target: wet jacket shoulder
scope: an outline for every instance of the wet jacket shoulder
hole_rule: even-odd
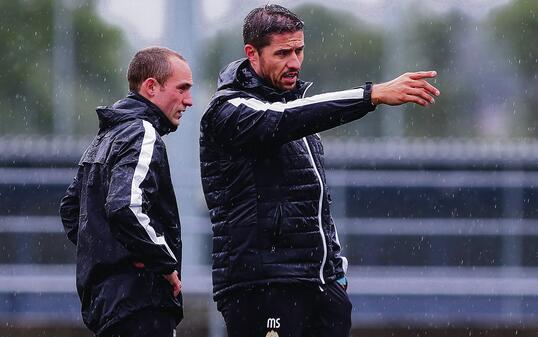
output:
[[[215,299],[238,287],[270,282],[298,282],[325,283],[343,275],[346,263],[341,255],[336,230],[329,211],[330,195],[325,183],[322,143],[316,133],[360,118],[375,108],[368,99],[364,99],[364,88],[359,88],[308,97],[304,94],[311,84],[299,81],[295,90],[280,93],[259,78],[246,60],[239,60],[230,64],[220,73],[218,87],[201,120],[200,153],[202,184],[213,227],[213,287]]]
[[[61,202],[60,212],[67,236],[77,247],[77,288],[82,304],[83,320],[89,328],[97,333],[131,313],[147,307],[162,307],[169,308],[177,313],[177,320],[181,319],[181,298],[173,298],[170,286],[161,276],[181,269],[181,248],[180,225],[176,201],[171,182],[165,145],[161,137],[175,129],[158,108],[138,94],[132,94],[110,107],[99,108],[97,112],[99,119],[99,132],[80,159],[77,174]],[[132,262],[143,262],[145,269],[136,269]]]

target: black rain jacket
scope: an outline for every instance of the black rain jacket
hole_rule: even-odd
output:
[[[202,184],[211,219],[213,232],[212,271],[214,299],[217,300],[233,289],[257,284],[307,282],[314,284],[323,284],[344,276],[348,261],[342,255],[337,233],[330,212],[330,198],[326,183],[323,156],[323,146],[317,133],[360,118],[375,109],[370,99],[364,99],[364,88],[359,88],[303,98],[311,83],[299,81],[295,90],[284,92],[277,91],[258,77],[246,59],[230,63],[219,75],[218,88],[201,120],[200,152]]]
[[[161,275],[181,270],[181,248],[180,225],[176,200],[172,185],[165,145],[160,137],[176,129],[159,108],[137,93],[130,93],[126,98],[117,102],[111,107],[101,107],[96,110],[99,120],[99,131],[79,162],[77,175],[61,201],[60,212],[66,235],[76,246],[76,286],[82,305],[83,322],[97,334],[132,313],[150,307],[172,310],[176,314],[178,324],[183,316],[181,295],[174,299],[171,286]],[[143,262],[145,269],[136,269],[132,262]]]

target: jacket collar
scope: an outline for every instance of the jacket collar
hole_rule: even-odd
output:
[[[286,91],[282,91],[269,84],[258,75],[251,66],[248,59],[241,59],[231,63],[219,74],[218,89],[221,90],[230,87],[240,86],[244,89],[255,92],[272,102],[281,101],[287,101],[296,99],[302,96],[305,91],[312,83],[299,80],[298,79],[296,87],[292,90]]]
[[[177,126],[175,125],[167,118],[162,110],[149,100],[138,93],[134,92],[130,92],[126,97],[140,102],[147,105],[148,109],[146,111],[145,118],[143,118],[152,124],[157,131],[161,136],[175,131],[177,130]]]
[[[154,104],[146,98],[135,92],[129,92],[129,94],[123,99],[116,102],[110,107],[99,107],[96,109],[99,119],[99,125],[100,129],[105,129],[123,122],[136,119],[142,119],[151,123],[158,133],[162,136],[176,130],[178,127],[171,123],[161,110]]]

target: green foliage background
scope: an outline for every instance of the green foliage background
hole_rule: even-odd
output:
[[[406,71],[434,69],[440,74],[434,84],[443,92],[435,105],[426,109],[408,105],[399,110],[389,107],[381,107],[358,122],[328,131],[324,136],[345,138],[391,136],[385,125],[386,120],[394,117],[402,131],[400,135],[415,137],[538,137],[538,115],[535,110],[538,103],[538,19],[538,0],[514,0],[485,16],[472,16],[463,9],[442,13],[416,10],[416,3],[410,2],[399,15],[402,24],[395,29],[390,22],[374,25],[360,20],[350,12],[332,9],[320,5],[306,4],[293,9],[305,20],[305,57],[301,77],[315,83],[310,94],[356,87],[368,80],[375,82],[387,81]],[[5,13],[0,22],[0,129],[0,135],[37,134],[52,134],[54,130],[53,98],[55,93],[52,61],[54,32],[54,0],[15,0],[0,2],[0,12]],[[72,134],[83,135],[94,133],[97,125],[94,110],[97,105],[109,104],[122,97],[127,91],[125,76],[128,59],[131,50],[120,27],[107,24],[97,15],[95,1],[85,0],[73,8],[73,28],[71,32],[74,41],[75,77],[72,83],[63,83],[72,87],[75,107],[71,117],[74,123]],[[202,81],[196,82],[209,94],[214,91],[218,71],[228,63],[243,56],[240,19],[234,25],[220,28],[216,34],[201,42],[204,47],[199,57]],[[204,107],[205,101],[197,104]]]
[[[515,0],[499,8],[487,16],[476,18],[462,10],[454,10],[448,13],[438,13],[416,10],[416,3],[410,2],[400,15],[403,24],[395,30],[389,23],[375,26],[361,21],[351,13],[308,4],[294,9],[305,22],[305,57],[301,77],[315,83],[310,94],[356,87],[368,80],[375,82],[387,81],[407,71],[437,70],[438,76],[434,84],[443,92],[434,105],[425,109],[412,105],[403,106],[401,125],[403,136],[431,138],[436,137],[536,137],[538,118],[536,111],[538,96],[537,70],[538,66],[538,21],[536,17],[538,2],[530,0]],[[232,29],[221,31],[203,45],[214,46],[205,54],[204,77],[210,89],[214,91],[218,70],[231,61],[242,56],[241,27],[238,25]],[[391,136],[383,124],[383,115],[393,113],[394,108],[382,106],[358,122],[325,132],[324,136],[350,138],[369,136]],[[386,63],[391,57],[397,59],[397,69]]]
[[[54,93],[53,68],[53,53],[54,25],[53,0],[14,0],[0,2],[0,12],[4,13],[0,22],[0,62],[3,66],[0,76],[0,134],[49,134],[53,132],[53,97]],[[95,132],[97,121],[94,110],[97,105],[108,103],[126,93],[125,76],[124,56],[129,50],[119,27],[114,27],[104,23],[96,13],[94,1],[84,1],[74,8],[72,14],[73,30],[68,33],[73,34],[75,61],[75,83],[62,83],[74,87],[73,99],[76,110],[72,114],[74,125],[73,134],[85,134]]]

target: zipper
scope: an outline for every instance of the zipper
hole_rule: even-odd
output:
[[[273,217],[273,227],[272,240],[271,253],[275,253],[276,251],[276,246],[278,242],[278,238],[279,238],[281,234],[282,214],[282,207],[281,203],[279,203],[275,211],[275,213]]]
[[[325,280],[323,274],[323,270],[326,262],[327,256],[327,245],[324,232],[322,226],[322,206],[324,186],[319,172],[316,165],[309,145],[306,137],[303,137],[303,140],[306,146],[309,156],[310,161],[313,167],[320,186],[320,195],[318,205],[318,220],[320,235],[322,240],[324,252],[323,254],[323,258],[321,263],[319,277],[322,283],[325,284]],[[302,98],[304,98],[308,89],[311,87],[312,83],[310,83],[303,93]]]
[[[307,148],[309,156],[310,161],[313,167],[320,186],[320,195],[318,205],[318,219],[319,229],[322,240],[324,252],[323,257],[320,268],[320,279],[322,284],[326,284],[323,276],[323,270],[326,262],[327,254],[327,248],[325,236],[322,226],[322,202],[324,186],[320,175],[315,163],[311,150],[307,141],[306,137],[303,137],[303,140]]]

